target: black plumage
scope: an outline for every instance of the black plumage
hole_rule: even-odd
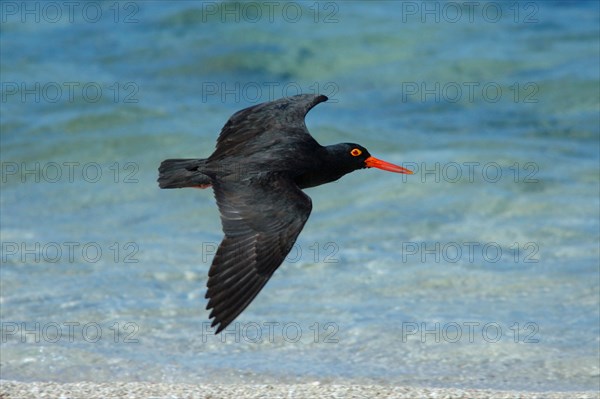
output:
[[[334,181],[346,174],[361,168],[374,167],[398,173],[413,173],[408,170],[372,157],[365,148],[357,144],[345,143],[322,147],[308,132],[304,120],[309,110],[319,103],[327,100],[326,96],[305,94],[256,105],[237,112],[227,121],[218,138],[215,152],[206,159],[172,159],[163,161],[159,169],[159,187],[164,188],[197,187],[202,188],[213,187],[225,236],[218,249],[209,271],[207,298],[213,327],[218,325],[216,333],[222,331],[249,305],[283,261],[291,249],[311,212],[313,202],[301,189]]]

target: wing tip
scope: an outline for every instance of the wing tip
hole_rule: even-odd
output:
[[[312,100],[310,103],[310,109],[320,103],[328,101],[329,98],[325,95],[321,94],[314,94],[310,95],[299,95],[302,96],[312,96]]]
[[[214,334],[217,335],[227,327],[231,322],[224,321],[222,317],[220,317],[215,313],[214,304],[210,304],[210,300],[206,307],[206,310],[211,310],[211,311],[208,318],[211,323],[210,328],[214,328],[216,327]]]
[[[303,103],[304,107],[302,111],[304,116],[313,108],[320,103],[325,102],[329,99],[326,95],[318,94],[299,94],[301,95],[293,96],[298,98]],[[309,97],[313,97],[308,101],[307,101]]]
[[[211,328],[217,327],[214,334],[217,335],[223,330],[227,327],[228,323],[224,323],[216,318],[213,321],[212,319]]]
[[[316,102],[318,103],[328,101],[329,98],[325,95],[319,94],[315,99]]]

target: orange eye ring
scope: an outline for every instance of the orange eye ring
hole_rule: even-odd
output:
[[[362,152],[360,149],[356,148],[355,148],[351,150],[350,153],[352,156],[357,157],[355,156],[359,156],[363,153]]]

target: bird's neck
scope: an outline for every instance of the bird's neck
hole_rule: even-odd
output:
[[[295,178],[296,184],[303,189],[317,186],[335,181],[339,179],[346,174],[351,172],[354,169],[349,169],[338,162],[337,163],[338,157],[333,150],[334,146],[327,146],[321,148],[317,157],[315,157],[315,163],[307,170]]]

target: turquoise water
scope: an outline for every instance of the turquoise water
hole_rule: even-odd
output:
[[[431,2],[207,3],[157,2],[95,2],[70,9],[61,2],[2,2],[1,49],[1,242],[2,379],[78,381],[259,382],[287,381],[360,382],[536,390],[599,389],[599,328],[599,10],[597,2],[445,3]],[[330,101],[315,108],[306,119],[309,129],[321,143],[360,142],[378,157],[414,169],[413,177],[372,170],[356,172],[333,184],[308,190],[314,210],[292,253],[260,295],[223,336],[211,336],[204,297],[207,270],[222,233],[211,191],[159,190],[155,182],[161,159],[209,156],[221,126],[239,108],[299,92],[328,94]]]

